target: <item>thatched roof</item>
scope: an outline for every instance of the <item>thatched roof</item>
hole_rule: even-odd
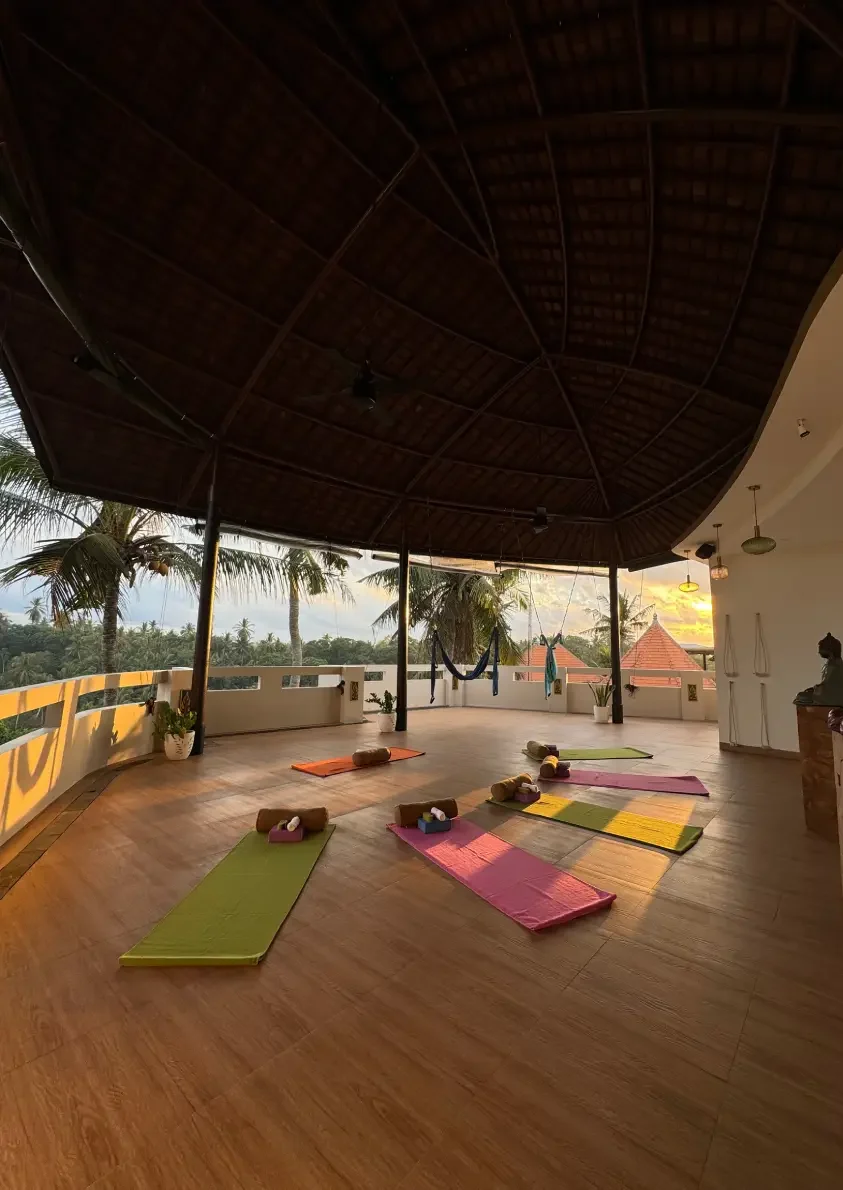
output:
[[[293,6],[259,0],[3,0],[2,42],[3,214],[74,326],[56,307],[15,245],[0,246],[5,363],[44,462],[60,485],[197,514],[204,510],[213,442],[220,442],[219,493],[226,520],[369,547],[395,548],[405,519],[412,549],[443,554],[542,561],[625,562],[666,551],[705,512],[728,482],[757,434],[804,316],[843,245],[843,23],[829,0],[727,3],[672,0],[305,0]],[[349,395],[301,404],[304,395],[340,389],[369,350],[378,375],[418,379],[418,391],[382,398],[374,413]],[[529,521],[537,506],[547,506],[551,529],[534,536]]]

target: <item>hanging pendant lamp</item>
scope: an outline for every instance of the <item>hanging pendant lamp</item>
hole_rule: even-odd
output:
[[[723,564],[720,552],[719,532],[719,528],[722,527],[722,523],[715,523],[713,526],[716,532],[716,564],[710,568],[710,578],[713,580],[722,580],[728,578],[728,567]]]
[[[689,568],[689,559],[690,549],[685,549],[687,573],[686,574],[686,581],[680,584],[678,590],[683,593],[691,593],[696,592],[699,588],[699,584],[691,580]]]
[[[775,539],[762,535],[758,524],[757,503],[756,494],[761,485],[755,484],[747,486],[753,495],[754,521],[754,535],[742,542],[741,549],[751,555],[760,555],[768,553],[775,549],[777,544]]]

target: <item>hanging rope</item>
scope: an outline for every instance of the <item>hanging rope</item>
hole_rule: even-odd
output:
[[[558,668],[554,652],[555,646],[563,641],[564,635],[564,629],[577,580],[579,567],[577,566],[559,631],[550,640],[542,633],[540,637],[540,643],[546,647],[544,674],[545,694],[547,700],[553,692],[553,685],[558,677]],[[530,588],[531,595],[532,599],[532,588]]]
[[[760,689],[761,734],[761,748],[770,748],[769,724],[768,715],[767,698],[766,683],[760,682]]]
[[[765,640],[761,620],[761,612],[755,612],[755,638],[754,661],[754,672],[756,676],[763,677],[769,676],[769,659]]]
[[[430,703],[435,702],[436,690],[437,648],[441,654],[443,663],[452,676],[462,681],[469,681],[479,678],[485,672],[491,657],[492,663],[492,676],[493,696],[498,696],[498,678],[499,656],[498,628],[493,628],[489,643],[471,673],[461,673],[446,652],[436,630],[433,634],[431,646],[431,663],[430,676],[431,692]]]
[[[735,747],[738,743],[738,730],[737,713],[734,701],[734,681],[729,681],[729,743]]]
[[[723,663],[725,676],[730,677],[738,677],[738,662],[732,635],[731,622],[731,618],[729,614],[725,614]]]

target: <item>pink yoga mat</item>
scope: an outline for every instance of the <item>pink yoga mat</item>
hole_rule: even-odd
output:
[[[389,823],[390,830],[499,910],[532,931],[566,922],[608,906],[615,900],[616,894],[599,890],[519,848],[513,846],[461,818],[452,819],[452,830],[444,834],[427,835],[415,828],[404,828]]]
[[[693,776],[666,776],[593,770],[578,770],[572,769],[568,778],[536,778],[541,781],[552,781],[559,783],[669,793],[709,796],[709,792],[699,779]]]

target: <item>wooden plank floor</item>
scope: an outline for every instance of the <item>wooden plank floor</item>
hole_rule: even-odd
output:
[[[838,1190],[843,1183],[843,914],[836,848],[803,830],[798,766],[792,762],[719,753],[715,725],[635,720],[619,729],[593,726],[587,719],[502,711],[443,710],[412,713],[407,745],[427,750],[420,759],[321,781],[290,770],[290,761],[339,755],[375,738],[371,725],[213,740],[204,757],[181,765],[155,760],[122,773],[0,902],[0,1185],[15,1190],[228,1190],[289,1187],[293,1190],[517,1190],[524,1187],[570,1190]],[[258,806],[298,798],[328,805],[340,827],[263,966],[238,970],[120,970],[116,957],[192,887],[250,826]],[[595,791],[579,796],[707,826],[701,842],[682,858],[556,824],[534,821],[481,805],[491,780],[524,768],[523,743],[552,729],[560,742],[599,745],[610,739],[650,747],[655,759],[611,767],[698,774],[712,789],[711,799]],[[619,896],[612,910],[533,937],[418,857],[383,828],[395,800],[455,794],[476,822]]]

